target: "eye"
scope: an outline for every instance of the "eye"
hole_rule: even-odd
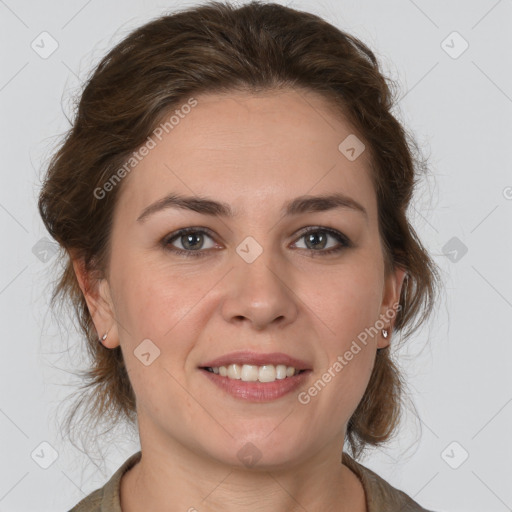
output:
[[[200,250],[212,248],[216,245],[211,243],[210,246],[204,247],[205,236],[211,240],[210,230],[206,228],[185,228],[177,231],[162,240],[162,244],[165,249],[186,256],[198,257],[206,255],[205,251]],[[174,243],[177,243],[182,246],[175,247]]]
[[[316,252],[323,255],[339,252],[344,249],[350,247],[352,245],[349,239],[341,233],[332,229],[319,226],[309,228],[298,238],[305,240],[306,249],[310,249],[311,254]],[[327,247],[329,237],[330,238],[335,240],[339,243],[333,246]],[[298,248],[302,249],[304,248],[300,247]]]

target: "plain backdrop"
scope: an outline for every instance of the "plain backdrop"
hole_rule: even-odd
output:
[[[512,2],[508,0],[457,1],[297,0],[286,5],[314,13],[360,38],[374,50],[386,74],[399,81],[402,94],[396,113],[430,156],[431,176],[420,185],[410,216],[412,224],[442,270],[445,289],[433,318],[398,354],[415,408],[406,411],[398,437],[385,447],[371,451],[361,462],[426,507],[437,511],[496,512],[512,510],[512,370],[512,270],[512,70]],[[73,98],[85,77],[102,56],[132,29],[166,11],[199,3],[150,0],[60,0],[46,1],[0,0],[0,131],[1,150],[0,221],[1,231],[0,304],[2,327],[2,356],[0,360],[0,512],[64,511],[105,482],[126,458],[139,449],[137,439],[118,431],[106,441],[98,440],[106,459],[94,459],[60,436],[59,421],[65,397],[78,388],[72,371],[81,361],[78,332],[55,321],[48,308],[54,273],[55,249],[39,218],[36,205],[44,164],[69,124]]]

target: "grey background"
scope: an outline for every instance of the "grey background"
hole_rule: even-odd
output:
[[[497,512],[512,510],[512,437],[511,333],[512,303],[512,179],[511,156],[512,73],[510,69],[512,41],[512,1],[369,1],[289,1],[290,6],[312,12],[362,39],[377,53],[385,72],[400,80],[403,94],[398,115],[430,155],[432,177],[422,185],[410,214],[414,227],[443,270],[445,290],[434,318],[398,354],[416,410],[406,410],[399,436],[385,448],[372,451],[362,462],[423,505],[436,511]],[[46,234],[36,209],[41,172],[60,135],[68,128],[72,97],[89,70],[128,31],[176,5],[189,6],[199,2],[56,0],[50,2],[0,0],[0,134],[1,148],[0,224],[2,232],[0,279],[0,307],[3,337],[0,364],[0,512],[67,510],[93,489],[101,486],[127,457],[138,449],[137,441],[119,429],[104,447],[105,461],[88,457],[60,435],[58,421],[64,398],[78,388],[70,370],[81,362],[77,331],[57,325],[48,310],[54,259],[51,245],[45,246]],[[44,30],[59,43],[56,52],[44,59],[30,47]],[[51,448],[40,443],[49,443],[59,456],[46,470],[39,465],[50,462]],[[459,56],[465,40],[470,46]]]

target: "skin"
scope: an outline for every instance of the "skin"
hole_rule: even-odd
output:
[[[298,402],[297,394],[308,389],[348,349],[356,338],[398,302],[405,271],[399,268],[386,276],[377,218],[377,198],[370,178],[368,150],[351,162],[337,148],[353,130],[344,120],[334,116],[332,107],[316,93],[289,89],[254,95],[243,93],[197,95],[198,104],[124,179],[112,227],[111,256],[106,279],[91,282],[74,260],[77,275],[99,336],[108,331],[105,347],[121,346],[136,397],[142,458],[121,480],[121,504],[124,512],[143,510],[254,511],[258,510],[289,511],[317,510],[362,512],[366,510],[364,491],[356,475],[340,462],[347,423],[362,398],[370,378],[377,349],[388,346],[392,337],[370,336],[366,345],[306,406]],[[283,352],[308,362],[313,370],[301,388],[272,402],[252,403],[235,398],[214,386],[197,366],[221,355],[243,349],[259,352]],[[210,216],[187,210],[171,208],[151,215],[142,222],[136,220],[144,208],[170,192],[204,196],[228,203],[237,213],[232,219]],[[342,191],[365,207],[367,216],[348,207],[284,217],[279,213],[284,203],[300,195],[318,195]],[[197,243],[205,257],[185,257],[162,247],[160,240],[183,227],[207,227],[214,233]],[[309,226],[329,227],[347,236],[353,245],[330,255],[321,252],[341,244],[334,237],[308,245],[302,229]],[[261,245],[263,253],[251,264],[240,257],[235,248],[249,235]],[[133,353],[143,339],[149,339],[160,349],[160,356],[146,367]],[[236,454],[248,441],[256,446],[262,456],[256,465],[247,468]],[[171,246],[185,251],[186,238],[176,238]]]

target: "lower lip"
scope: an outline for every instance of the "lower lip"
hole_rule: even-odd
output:
[[[209,371],[201,369],[201,372],[207,376],[213,383],[234,397],[242,400],[254,402],[267,402],[275,400],[284,396],[292,392],[302,385],[309,375],[310,370],[307,370],[297,375],[266,383],[258,382],[246,382],[241,380],[224,377]]]

